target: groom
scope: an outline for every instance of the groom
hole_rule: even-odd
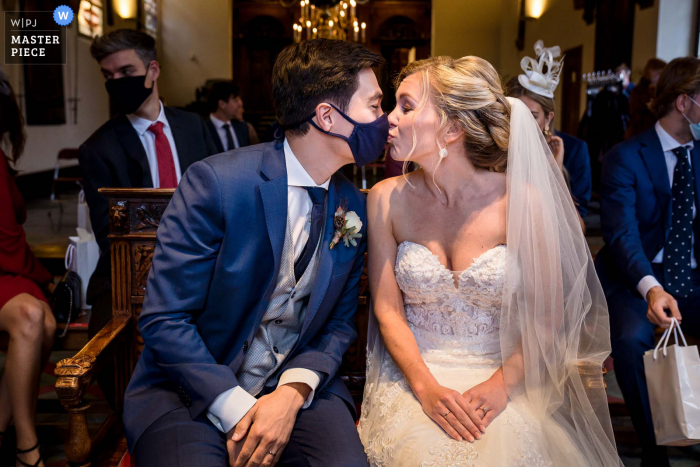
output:
[[[382,94],[371,68],[382,64],[382,58],[355,43],[318,39],[294,45],[282,51],[273,70],[273,97],[278,119],[287,136],[271,143],[226,152],[190,166],[162,219],[158,233],[158,241],[139,324],[145,346],[126,393],[124,415],[128,444],[138,466],[225,465],[363,466],[368,464],[355,427],[353,401],[337,373],[343,354],[357,335],[352,321],[356,310],[365,248],[365,200],[356,187],[336,171],[348,163],[367,164],[378,157],[386,141],[389,124],[380,107]]]

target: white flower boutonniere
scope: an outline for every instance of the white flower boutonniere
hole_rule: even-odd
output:
[[[334,214],[334,222],[335,232],[330,245],[331,250],[342,240],[346,247],[352,246],[357,247],[356,239],[361,238],[362,234],[359,233],[363,225],[359,216],[353,211],[347,211],[347,200],[343,201]]]

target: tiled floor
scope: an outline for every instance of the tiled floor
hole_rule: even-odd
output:
[[[74,235],[77,216],[77,194],[63,196],[61,203],[52,203],[47,200],[31,201],[28,205],[28,216],[25,228],[28,242],[32,245],[67,242],[68,235]],[[42,429],[43,444],[48,466],[57,467],[64,465],[61,437],[56,435],[61,431],[54,429]],[[670,452],[673,467],[700,467],[700,446],[681,449],[673,448]],[[625,467],[636,467],[640,465],[640,446],[618,444],[618,449]],[[52,389],[55,379],[52,375],[51,365],[42,377],[42,393],[41,398],[47,400],[56,399]],[[105,405],[98,402],[99,392],[96,388],[93,395],[95,411],[94,422],[99,422],[108,410]],[[64,423],[67,416],[61,414],[45,414],[40,416],[40,421],[54,425]],[[606,377],[609,393],[617,397],[621,397],[613,373],[609,373]],[[590,232],[599,229],[599,218],[594,213],[585,220]],[[614,420],[615,424],[630,424],[629,419]],[[51,360],[54,363],[67,355],[54,355]],[[602,242],[598,238],[593,238],[591,248]],[[372,186],[374,177],[368,172],[368,185]],[[0,354],[0,372],[4,364],[4,356]],[[63,205],[63,214],[59,213],[61,204]],[[1,466],[4,459],[0,456]],[[351,171],[348,175],[353,176]]]

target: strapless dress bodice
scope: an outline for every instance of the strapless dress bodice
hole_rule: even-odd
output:
[[[505,277],[507,248],[503,244],[488,250],[474,260],[469,268],[459,273],[448,270],[428,248],[420,244],[407,241],[399,244],[395,268],[396,280],[403,294],[405,313],[422,353],[448,352],[456,358],[460,355],[476,357],[500,353],[499,334],[500,314]]]

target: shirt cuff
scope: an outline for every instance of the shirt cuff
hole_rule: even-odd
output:
[[[257,399],[246,391],[239,385],[220,394],[211,404],[208,410],[207,417],[215,427],[224,433],[228,433],[248,412],[256,403]]]
[[[647,275],[642,278],[637,285],[637,290],[646,301],[647,294],[650,289],[656,286],[661,286],[657,279],[652,275]]]
[[[313,400],[315,392],[321,380],[321,375],[317,372],[312,370],[301,368],[293,368],[285,371],[281,376],[277,386],[278,388],[282,385],[294,383],[303,383],[308,385],[312,389],[302,408],[303,409],[308,408]]]

